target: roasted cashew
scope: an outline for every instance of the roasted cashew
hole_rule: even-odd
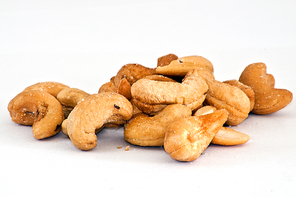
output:
[[[267,68],[264,63],[255,63],[247,66],[241,74],[239,81],[242,83],[251,87],[255,93],[255,103],[253,108],[252,113],[259,114],[268,114],[273,113],[287,106],[291,102],[293,98],[293,94],[289,90],[283,89],[278,89],[274,88],[275,81],[272,75],[266,73]]]
[[[206,105],[210,105],[215,107],[218,109],[226,109],[229,113],[228,119],[225,124],[232,125],[237,125],[244,121],[248,116],[250,111],[250,100],[246,94],[239,88],[235,86],[215,80],[214,78],[209,75],[204,74],[204,78],[209,88],[209,89],[206,96],[205,103]]]
[[[228,113],[225,109],[222,109],[206,115],[196,116],[192,116],[178,119],[169,124],[165,134],[164,144],[164,148],[167,153],[169,153],[172,158],[179,161],[193,161],[197,159],[201,154],[209,145],[216,133],[220,130],[227,119]]]
[[[104,93],[94,94],[89,96],[82,101],[78,103],[68,117],[68,121],[67,132],[72,142],[78,149],[85,150],[90,150],[97,145],[97,137],[94,130],[101,128],[104,124],[110,122],[108,121],[114,119],[118,120],[118,119],[126,121],[132,117],[133,113],[133,108],[130,102],[123,96],[119,94],[111,92],[106,92]]]
[[[135,145],[146,146],[163,146],[164,137],[167,125],[171,122],[179,118],[191,116],[192,112],[189,108],[184,105],[178,104],[173,104],[167,106],[160,112],[155,116],[151,117],[145,114],[140,114],[135,117],[128,122],[125,126],[124,137],[126,141],[130,143]]]
[[[74,108],[79,102],[83,100],[90,95],[90,94],[82,90],[75,88],[66,88],[64,89],[58,93],[57,98],[60,102],[61,104],[65,106],[72,107]]]
[[[243,144],[247,142],[250,138],[248,135],[240,132],[228,127],[222,127],[215,135],[211,142],[213,144],[222,145],[226,146]],[[194,114],[194,116],[199,116],[209,114],[214,112],[215,110],[216,112],[216,108],[212,106],[204,106],[196,111]]]
[[[223,83],[227,83],[227,84],[235,86],[239,88],[246,94],[250,101],[250,111],[252,111],[254,107],[255,101],[255,94],[252,88],[251,87],[246,85],[242,83],[237,80],[226,80],[228,81],[224,81]]]
[[[20,93],[9,102],[8,107],[9,112],[12,119],[15,123],[27,125],[33,125],[32,130],[33,130],[33,134],[36,139],[43,139],[52,136],[56,134],[60,131],[60,126],[64,118],[62,106],[57,99],[50,94],[44,91],[34,90],[28,90]]]
[[[107,92],[113,92],[118,93],[124,96],[129,100],[131,99],[131,86],[129,82],[128,82],[126,78],[122,78],[124,79],[121,79],[119,84],[117,88],[114,83],[110,81],[102,85],[99,90],[98,93]]]
[[[171,61],[169,65],[164,66],[160,66],[156,68],[156,73],[164,75],[175,76],[185,76],[189,71],[193,69],[200,70],[207,70],[211,72],[213,72],[214,71],[213,66],[211,62],[205,58],[201,56],[187,56],[185,57],[179,58],[179,59]]]
[[[140,64],[127,64],[123,66],[122,66],[120,70],[117,72],[116,76],[111,79],[111,83],[112,81],[114,83],[116,87],[118,87],[121,80],[121,79],[126,78],[128,82],[132,85],[134,83],[138,80],[146,76],[155,74],[156,73],[154,68],[149,68],[144,66]]]
[[[146,79],[141,79],[137,81],[137,82],[133,84],[131,89],[132,97],[144,103],[151,104],[183,104],[188,105],[193,103],[197,101],[203,102],[203,99],[199,99],[205,96],[206,91],[207,93],[208,87],[204,79],[198,75],[196,70],[191,70],[193,71],[188,72],[184,79],[182,83],[175,82],[171,82],[157,81]]]
[[[24,89],[24,91],[32,90],[36,90],[45,91],[54,96],[55,97],[57,97],[58,93],[62,90],[66,88],[69,88],[69,86],[63,84],[58,82],[40,82],[35,84],[34,84]]]
[[[157,67],[161,67],[169,65],[171,62],[171,61],[176,60],[178,59],[178,55],[177,57],[176,55],[171,53],[172,54],[169,54],[159,57],[157,61]]]

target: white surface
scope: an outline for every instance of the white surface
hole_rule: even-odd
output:
[[[296,192],[296,162],[295,101],[279,112],[265,116],[252,115],[235,129],[250,135],[250,140],[245,145],[229,147],[211,145],[195,162],[185,163],[175,161],[161,148],[148,148],[131,146],[129,151],[123,151],[128,144],[123,140],[123,129],[106,129],[98,134],[98,146],[90,151],[80,151],[73,146],[70,140],[61,133],[54,137],[44,140],[33,139],[31,127],[17,125],[11,121],[7,108],[8,102],[18,93],[28,86],[41,81],[57,81],[95,94],[100,86],[114,76],[122,65],[129,63],[139,63],[148,67],[155,67],[157,58],[168,53],[174,53],[179,56],[196,55],[204,56],[213,63],[217,80],[237,79],[244,68],[250,63],[263,62],[267,64],[268,72],[274,75],[277,88],[284,88],[296,93],[294,74],[296,70],[296,26],[295,1],[190,1],[186,0],[178,1],[114,1],[11,1],[5,0],[0,2],[0,82],[1,86],[0,105],[0,196],[23,196],[84,195],[113,194],[140,195],[149,196],[179,194],[186,195],[271,196],[294,196]]]

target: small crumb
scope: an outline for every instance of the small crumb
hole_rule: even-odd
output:
[[[126,146],[125,151],[129,151],[130,146]]]
[[[118,149],[122,149],[122,146],[118,147],[116,148]]]

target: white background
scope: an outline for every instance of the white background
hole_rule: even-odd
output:
[[[159,0],[143,1],[139,0],[119,1],[115,0],[101,1],[80,1],[76,0],[46,1],[28,1],[1,0],[0,5],[0,82],[1,86],[0,103],[0,196],[35,196],[88,195],[117,194],[133,196],[184,195],[273,196],[296,196],[296,156],[295,105],[294,101],[284,109],[271,115],[261,116],[253,114],[235,129],[248,134],[251,138],[245,145],[229,147],[211,145],[197,161],[187,163],[174,161],[162,148],[148,148],[131,146],[129,151],[123,151],[128,144],[123,140],[123,129],[105,129],[98,135],[98,146],[90,151],[81,151],[74,147],[70,140],[61,133],[49,139],[37,140],[33,138],[32,128],[15,124],[11,121],[7,108],[8,102],[27,86],[44,81],[56,81],[95,94],[101,85],[109,80],[126,63],[139,63],[147,67],[155,68],[158,57],[171,53],[179,56],[198,55],[204,56],[214,64],[216,80],[238,79],[244,68],[249,64],[263,61],[267,66],[267,72],[274,75],[277,88],[285,88],[295,93],[296,41],[296,4],[294,0],[268,1],[259,0],[237,1],[232,0],[220,1],[192,1],[188,0],[176,1]]]

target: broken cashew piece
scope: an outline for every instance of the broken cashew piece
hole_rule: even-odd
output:
[[[173,76],[185,76],[190,70],[194,69],[199,70],[203,70],[205,69],[211,72],[215,71],[214,70],[212,63],[207,59],[201,56],[185,56],[187,57],[183,57],[176,60],[172,60],[169,65],[164,66],[160,66],[156,68],[156,73],[159,74]]]
[[[28,125],[32,125],[33,136],[37,139],[42,139],[50,137],[56,135],[60,130],[60,126],[64,120],[64,116],[62,106],[56,98],[50,94],[44,91],[34,90],[28,90],[20,93],[9,102],[8,107],[12,121],[18,124]]]
[[[209,145],[216,134],[222,127],[224,123],[227,119],[228,113],[226,109],[222,109],[206,115],[197,116],[193,116],[177,119],[179,120],[174,121],[169,125],[165,134],[164,144],[164,148],[167,153],[169,153],[172,158],[179,161],[193,161],[197,159],[201,154]]]
[[[216,134],[211,142],[213,144],[227,146],[243,144],[247,142],[250,138],[248,135],[240,132],[228,127],[222,127]],[[204,106],[196,111],[193,116],[197,116],[209,114],[214,112],[215,110],[216,112],[216,108],[212,106]]]
[[[191,116],[192,112],[189,108],[184,105],[178,104],[173,104],[167,106],[160,112],[156,116],[151,117],[145,114],[140,114],[135,117],[128,122],[125,126],[124,135],[124,139],[128,142],[134,145],[145,146],[163,146],[163,143],[167,125],[178,118]]]
[[[264,63],[255,63],[247,66],[241,74],[239,81],[242,83],[251,87],[255,93],[255,103],[253,108],[252,113],[259,114],[263,114],[261,115],[273,113],[287,106],[291,102],[293,98],[293,94],[289,90],[283,89],[278,89],[274,88],[275,81],[272,75],[266,72],[267,68]]]
[[[94,148],[97,144],[97,138],[95,130],[100,128],[106,123],[113,119],[127,121],[132,117],[133,113],[133,108],[130,102],[123,96],[119,94],[111,92],[104,92],[106,93],[95,94],[91,95],[84,99],[84,101],[79,102],[70,114],[68,118],[67,132],[72,142],[78,149],[85,150],[90,150]]]

